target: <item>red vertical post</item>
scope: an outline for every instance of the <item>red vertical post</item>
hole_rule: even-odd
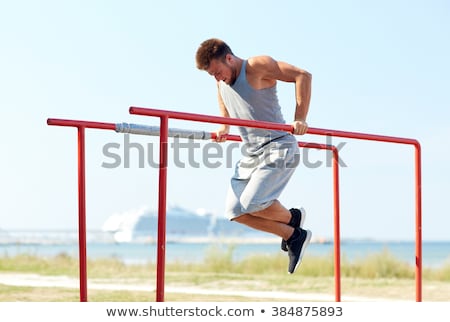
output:
[[[333,169],[333,192],[334,236],[334,250],[335,294],[335,298],[336,302],[341,302],[341,277],[340,254],[340,212],[339,179],[339,155],[338,150],[335,146],[315,143],[298,142],[298,147],[311,148],[324,149],[332,151],[333,157],[332,167]]]
[[[339,187],[339,161],[338,150],[333,146],[332,150],[333,156],[333,184],[334,206],[334,257],[335,279],[335,298],[336,302],[341,302],[341,281],[340,248],[340,220]]]
[[[415,162],[416,196],[416,301],[421,303],[422,299],[422,204],[421,181],[421,147],[418,141],[415,145]]]
[[[80,302],[87,302],[87,271],[86,248],[86,201],[85,178],[85,128],[79,125],[78,130],[78,209],[79,215],[78,213],[79,249],[79,262],[80,284]]]
[[[166,205],[167,183],[168,148],[168,117],[165,115],[160,117],[160,154],[159,177],[158,218],[157,257],[157,265],[156,288],[156,302],[164,302],[165,267],[166,230]]]

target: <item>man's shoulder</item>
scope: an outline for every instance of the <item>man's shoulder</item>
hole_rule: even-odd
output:
[[[263,67],[274,63],[275,61],[271,56],[267,55],[261,55],[257,56],[254,56],[247,59],[247,65],[254,68]]]
[[[247,76],[249,79],[254,77],[258,79],[266,79],[272,72],[276,67],[277,63],[271,56],[265,55],[257,56],[252,57],[247,60]]]

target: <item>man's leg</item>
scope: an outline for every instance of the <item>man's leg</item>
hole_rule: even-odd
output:
[[[269,207],[260,211],[249,214],[244,214],[234,219],[234,221],[244,224],[252,228],[263,231],[271,233],[277,235],[286,240],[293,234],[294,228],[288,225],[289,222],[292,216],[289,210],[284,207],[278,200],[275,200]]]
[[[288,224],[292,216],[291,212],[282,206],[278,201],[274,201],[269,207],[263,210],[249,214],[243,214],[233,220],[258,230],[268,232],[279,236],[286,241],[289,259],[288,273],[293,274],[301,261],[305,250],[311,239],[311,233],[309,230],[305,230],[299,227],[295,228]]]

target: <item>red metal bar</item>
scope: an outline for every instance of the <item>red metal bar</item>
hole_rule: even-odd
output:
[[[422,190],[421,165],[421,147],[419,143],[415,144],[415,167],[416,171],[415,175],[416,179],[416,240],[416,301],[418,302],[422,301],[422,199],[421,194],[422,196],[421,188]]]
[[[92,122],[75,120],[59,119],[53,119],[49,118],[46,123],[50,125],[72,127],[77,127],[78,131],[78,213],[79,256],[80,292],[80,302],[87,302],[88,298],[87,291],[87,256],[86,233],[86,190],[85,167],[85,128],[90,128],[115,130],[115,124],[111,123]]]
[[[334,265],[335,271],[335,298],[336,302],[341,302],[341,275],[340,252],[340,212],[339,179],[339,162],[338,149],[334,145],[332,150],[333,154],[333,184],[334,206],[334,257],[335,261]]]
[[[76,127],[91,128],[100,129],[115,130],[116,125],[113,123],[94,122],[86,121],[75,120],[61,119],[56,119],[50,118],[48,119],[47,120],[47,124],[50,125],[61,126],[72,127]]]
[[[421,219],[422,215],[421,200],[421,186],[420,145],[418,141],[414,139],[396,137],[355,132],[343,131],[315,128],[310,127],[306,133],[312,134],[375,141],[414,145],[416,149],[416,242],[416,300],[421,302],[422,286],[421,280],[422,272],[422,258]],[[166,116],[171,118],[210,123],[214,123],[248,127],[260,128],[292,132],[292,125],[250,120],[246,120],[197,114],[148,108],[136,107],[131,106],[128,111],[132,114],[151,116]]]
[[[167,184],[168,147],[168,116],[160,116],[160,155],[159,178],[159,188],[158,211],[158,228],[157,251],[157,270],[156,293],[156,302],[164,302],[165,267],[165,258],[166,236],[166,206]]]
[[[268,129],[279,130],[288,132],[292,132],[292,126],[285,124],[276,123],[270,122],[247,120],[206,115],[190,113],[162,110],[146,108],[136,107],[130,107],[129,112],[133,114],[159,117],[164,116],[174,119],[178,119],[201,122],[208,123],[226,124],[238,126],[242,126]]]
[[[135,107],[131,107],[129,113],[152,116],[159,116],[161,120],[161,132],[164,138],[160,142],[161,155],[165,155],[165,162],[160,163],[165,165],[160,170],[160,184],[162,183],[164,188],[162,194],[160,190],[159,204],[165,206],[158,209],[164,209],[158,215],[164,218],[160,226],[164,227],[158,252],[159,270],[164,273],[157,283],[157,300],[163,300],[164,292],[165,238],[165,219],[167,179],[167,135],[162,133],[168,131],[168,119],[172,118],[203,122],[281,130],[288,132],[292,132],[292,127],[286,124],[236,119],[196,114]],[[416,301],[422,301],[422,213],[421,180],[421,149],[418,140],[411,139],[354,132],[341,131],[313,128],[308,128],[308,134],[314,134],[386,142],[414,145],[416,150],[415,158],[416,180]],[[87,300],[87,271],[82,269],[86,262],[86,247],[81,251],[83,240],[85,246],[85,194],[84,151],[84,128],[91,128],[115,130],[115,123],[105,123],[58,119],[48,119],[47,124],[53,125],[77,127],[79,131],[79,166],[79,190],[79,219],[80,241],[80,300]],[[332,146],[333,155],[334,198],[335,246],[335,269],[336,301],[340,301],[340,244],[339,199],[338,152],[336,148]],[[299,146],[305,147],[330,149],[330,146],[320,144],[299,142]],[[240,141],[240,137],[228,135],[229,140]],[[159,288],[163,292],[158,292],[158,286],[162,280],[162,284]],[[213,140],[216,135],[212,134]]]
[[[79,234],[79,262],[80,284],[80,302],[87,302],[87,275],[86,242],[86,201],[85,178],[85,128],[80,126],[78,129],[78,204],[79,212],[78,216]]]
[[[333,197],[334,219],[334,256],[335,298],[336,303],[341,301],[341,275],[340,252],[340,207],[339,184],[339,159],[338,150],[335,146],[331,145],[311,143],[298,142],[299,147],[309,148],[313,148],[331,150],[333,154]]]
[[[307,133],[309,134],[329,136],[340,137],[355,139],[367,140],[372,141],[385,142],[414,145],[418,143],[417,140],[413,139],[382,135],[361,133],[359,132],[342,131],[326,129],[322,129],[309,127]]]
[[[130,107],[129,110],[131,114],[160,117],[165,115],[170,118],[201,122],[223,124],[248,127],[259,128],[292,132],[292,126],[287,124],[283,124],[271,122],[250,120],[206,115],[191,113],[170,111],[150,108],[136,107]],[[418,140],[397,137],[362,133],[356,132],[342,131],[309,127],[307,133],[310,134],[330,136],[350,138],[377,141],[416,145]]]

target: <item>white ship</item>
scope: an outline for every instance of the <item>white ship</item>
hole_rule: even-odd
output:
[[[232,222],[225,218],[221,218],[202,210],[194,212],[180,207],[169,207],[166,213],[166,234],[168,242],[181,240],[185,241],[190,240],[199,240],[202,238],[215,238],[220,237],[231,238],[254,235],[255,231],[242,225]],[[112,215],[105,222],[102,227],[102,231],[112,234],[115,242],[152,242],[156,240],[157,236],[158,215],[156,210],[150,210],[145,207],[140,209]]]

